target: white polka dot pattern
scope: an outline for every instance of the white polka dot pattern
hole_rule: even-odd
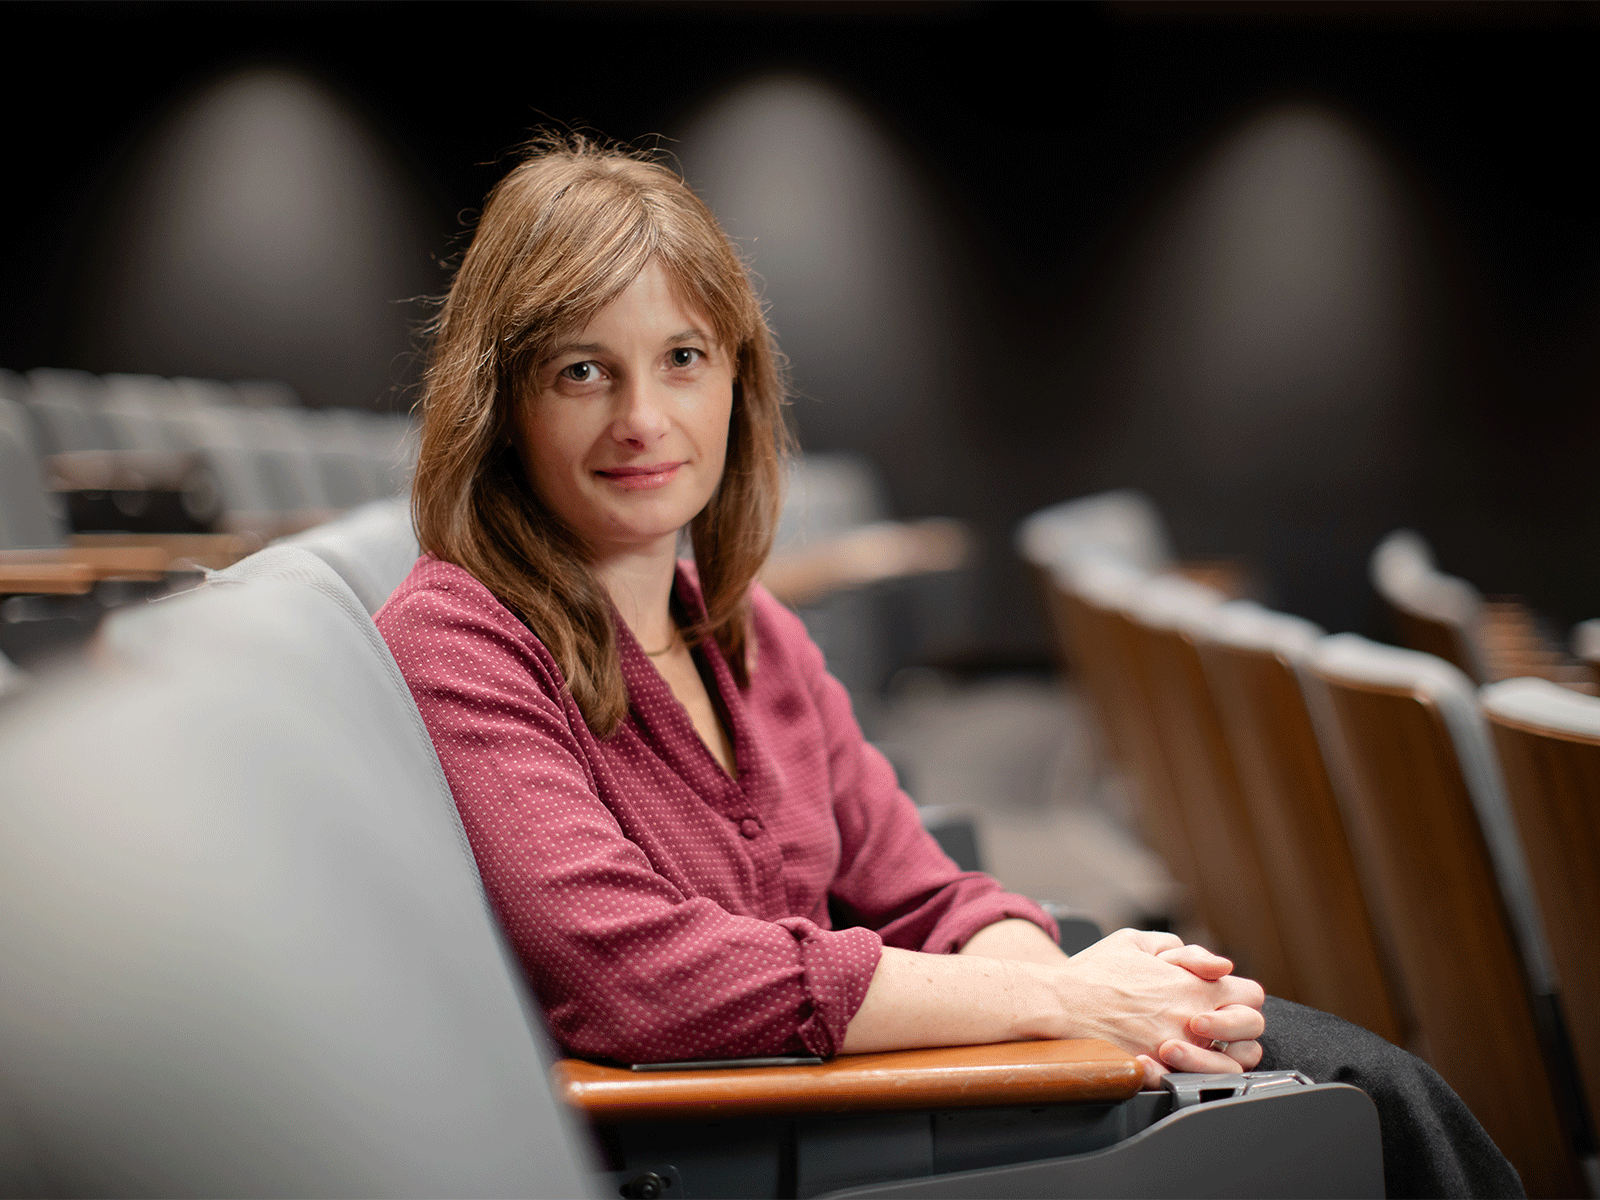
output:
[[[1036,904],[1004,892],[987,876],[959,871],[927,834],[885,760],[863,740],[842,687],[832,679],[799,620],[758,587],[753,596],[758,668],[748,688],[739,689],[719,653],[705,655],[729,719],[739,778],[731,779],[697,736],[688,715],[622,623],[617,623],[631,712],[617,733],[602,743],[587,728],[550,653],[524,625],[467,572],[425,556],[376,617],[433,737],[488,891],[559,1040],[573,1053],[635,1062],[837,1050],[875,969],[882,944],[949,953],[981,927],[1011,915],[1054,926]],[[679,572],[678,596],[694,612],[701,600],[687,567]],[[856,927],[833,929],[829,899]]]

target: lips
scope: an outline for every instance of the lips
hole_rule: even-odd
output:
[[[684,463],[684,461],[650,464],[630,465],[598,470],[594,474],[623,490],[631,491],[652,489],[666,486],[672,481]]]

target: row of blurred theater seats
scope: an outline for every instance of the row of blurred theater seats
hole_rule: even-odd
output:
[[[410,479],[415,449],[409,417],[346,409],[307,409],[284,384],[260,381],[233,383],[38,368],[25,376],[0,370],[0,654],[29,667],[83,644],[107,610],[196,583],[202,570],[223,568],[271,541],[324,525],[342,513],[402,493]],[[894,521],[876,470],[858,455],[808,455],[794,462],[777,543],[763,579],[776,594],[801,610],[870,724],[883,680],[960,622],[963,606],[953,577],[970,556],[970,539],[961,524],[947,520]],[[9,676],[0,657],[0,683]]]
[[[206,380],[39,369],[24,376],[0,371],[0,448],[9,478],[0,546],[31,546],[58,541],[67,522],[73,531],[242,532],[274,536],[319,523],[333,513],[399,490],[408,480],[410,418],[347,408],[310,409],[284,384],[257,380],[230,384]],[[34,483],[65,506],[26,504],[20,490]]]
[[[401,492],[409,480],[413,450],[409,417],[351,409],[309,409],[283,384],[262,381],[231,383],[37,368],[25,375],[0,370],[0,597],[0,686],[10,658],[30,665],[84,640],[106,610],[196,582],[202,570],[227,566],[274,538],[319,525],[347,509]]]
[[[1227,572],[1175,562],[1158,513],[1141,494],[1119,491],[1059,505],[1028,518],[1016,539],[1045,599],[1061,656],[1098,713],[1110,755],[1132,783],[1144,834],[1186,889],[1196,923],[1271,993],[1342,1015],[1424,1056],[1463,1097],[1518,1169],[1531,1195],[1597,1194],[1594,1114],[1600,1107],[1600,963],[1592,949],[1600,892],[1600,626],[1590,621],[1574,634],[1575,657],[1562,652],[1515,601],[1488,603],[1466,582],[1441,574],[1416,533],[1395,533],[1374,551],[1370,573],[1408,650],[1345,633],[1331,636],[1310,622],[1229,595]]]

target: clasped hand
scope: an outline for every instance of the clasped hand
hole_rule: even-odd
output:
[[[1168,1071],[1207,1073],[1238,1072],[1253,1069],[1262,1059],[1259,1039],[1266,1027],[1261,1010],[1266,995],[1258,982],[1232,975],[1233,962],[1198,945],[1187,945],[1170,933],[1120,929],[1070,959],[1087,993],[1084,1016],[1093,1033],[1136,1054],[1145,1069],[1145,1087],[1155,1087]],[[1226,1049],[1211,1049],[1213,1042],[1227,1043]]]

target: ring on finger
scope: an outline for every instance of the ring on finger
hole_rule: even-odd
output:
[[[1212,1051],[1225,1053],[1228,1049],[1230,1045],[1228,1041],[1214,1040],[1211,1043],[1210,1048]]]

